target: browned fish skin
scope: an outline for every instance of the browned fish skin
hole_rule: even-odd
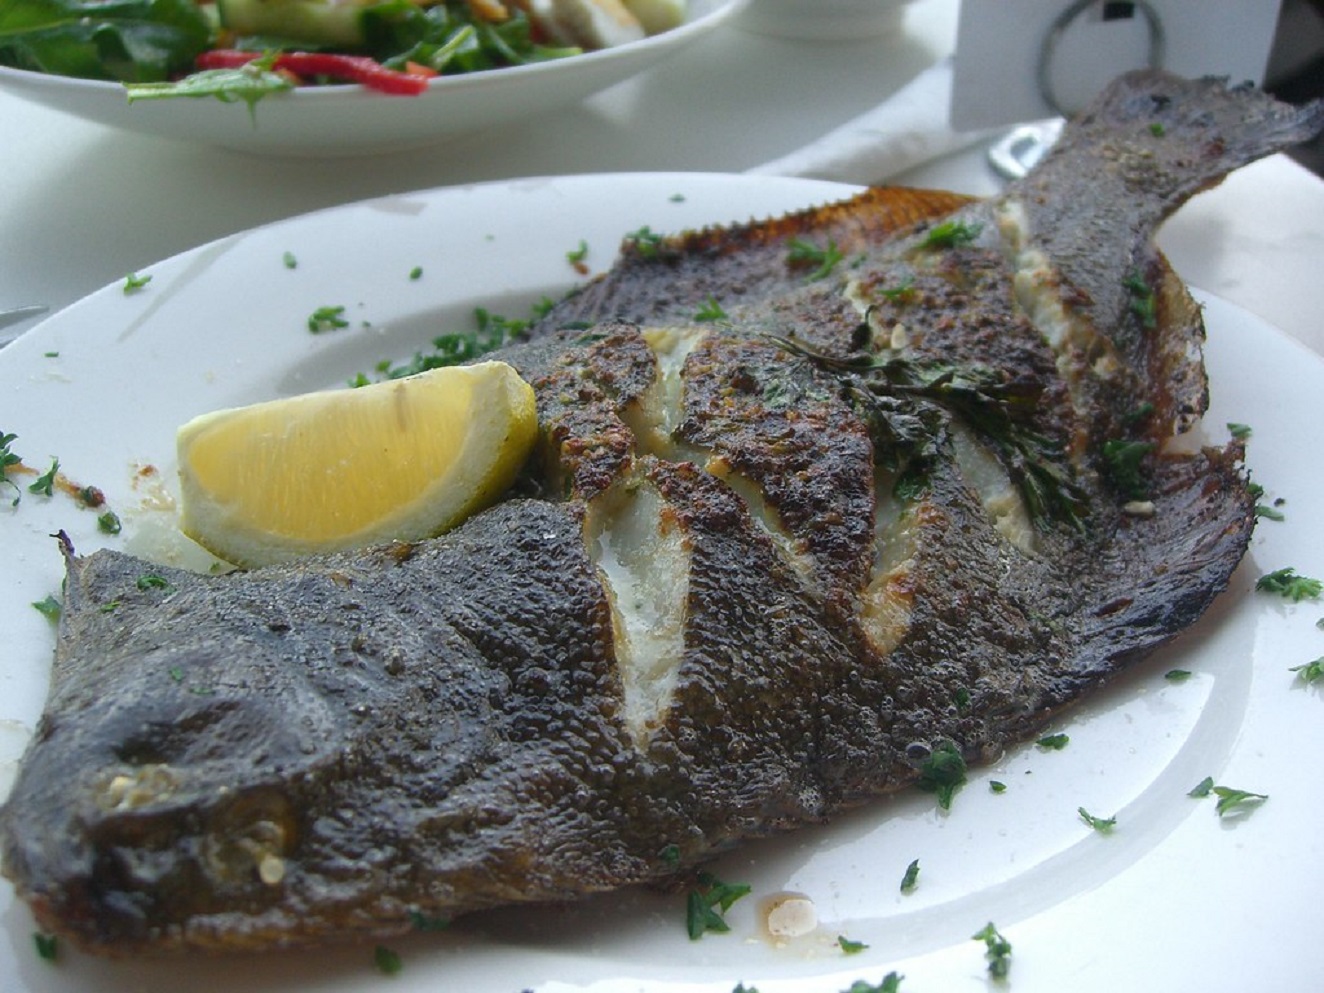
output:
[[[742,839],[805,823],[915,781],[925,754],[950,742],[974,762],[1025,738],[1111,673],[1189,626],[1225,586],[1255,522],[1239,448],[1145,456],[1139,502],[1102,450],[1109,439],[1156,443],[1203,409],[1203,373],[1185,345],[1199,332],[1197,311],[1140,231],[1222,171],[1320,124],[1317,108],[1267,137],[1253,115],[1244,138],[1216,112],[1208,130],[1173,126],[1165,138],[1112,95],[1089,120],[1089,142],[1068,135],[1056,169],[1151,140],[1236,150],[1188,183],[1127,191],[1149,199],[1113,259],[1051,272],[1038,292],[1060,302],[1066,343],[1054,349],[1012,289],[1034,249],[1054,250],[1044,224],[1105,223],[1114,207],[1086,208],[1076,179],[1061,178],[1077,208],[1052,215],[1057,186],[1032,181],[987,204],[945,194],[882,191],[780,220],[632,246],[616,270],[555,309],[531,342],[503,354],[536,388],[543,443],[527,497],[512,498],[441,538],[215,578],[163,569],[111,551],[68,557],[69,579],[47,708],[0,819],[4,871],[44,928],[96,953],[279,947],[409,931],[417,921],[511,902],[565,899],[683,872]],[[1267,107],[1258,95],[1138,76],[1118,84],[1129,95],[1150,88],[1175,103]],[[1024,495],[1038,470],[1056,472],[1080,513],[1052,507],[1021,528],[1002,491]],[[992,395],[1033,399],[1009,420],[1043,447],[995,446]],[[840,249],[844,261],[820,278],[786,256],[788,238]],[[929,245],[940,217],[965,224],[969,238]],[[1028,197],[1019,253],[997,240]],[[986,462],[1009,484],[991,498],[974,478]],[[693,314],[714,298],[730,318],[694,328]],[[1154,294],[1153,320],[1135,309],[1131,281]],[[990,390],[971,408],[943,388]],[[144,570],[169,583],[138,588]]]

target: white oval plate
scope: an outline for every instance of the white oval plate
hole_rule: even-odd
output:
[[[1324,796],[1324,700],[1288,669],[1324,654],[1319,603],[1293,604],[1252,590],[1258,573],[1291,565],[1304,575],[1324,575],[1324,474],[1314,456],[1324,362],[1259,319],[1204,294],[1213,403],[1207,431],[1218,439],[1228,421],[1251,423],[1250,463],[1269,500],[1285,496],[1286,522],[1263,522],[1230,588],[1195,627],[1059,722],[1071,743],[1061,752],[1021,746],[973,776],[944,816],[928,795],[910,791],[814,827],[740,848],[714,865],[718,877],[754,888],[728,915],[732,933],[687,939],[684,895],[633,890],[565,906],[500,910],[460,920],[447,932],[392,942],[405,967],[390,979],[375,972],[371,945],[267,956],[107,962],[66,951],[54,966],[36,956],[29,913],[0,883],[0,988],[10,993],[101,993],[201,989],[250,993],[465,990],[469,993],[730,993],[740,983],[764,993],[831,993],[900,972],[903,993],[989,992],[982,944],[969,937],[991,920],[1014,946],[1009,988],[1019,992],[1312,990],[1324,971],[1324,943],[1303,936],[1318,918],[1320,796]],[[98,534],[94,516],[63,495],[2,500],[0,771],[10,772],[42,709],[53,639],[49,623],[28,605],[60,590],[61,564],[51,532],[65,528],[81,552],[107,543],[137,550],[173,527],[174,428],[205,410],[340,384],[384,359],[404,360],[443,330],[469,327],[475,305],[513,318],[582,280],[566,256],[585,243],[590,268],[606,269],[622,236],[646,225],[658,233],[767,215],[846,196],[851,188],[815,181],[692,174],[628,174],[497,183],[401,195],[328,210],[234,235],[154,265],[137,293],[112,285],[55,315],[0,353],[0,430],[18,435],[12,447],[40,472],[54,456],[72,479],[101,486],[126,527],[118,539]],[[815,934],[779,948],[760,936],[758,901],[786,889],[810,896],[823,922]],[[1271,797],[1246,817],[1219,820],[1212,800],[1185,795],[1204,777]],[[312,335],[306,317],[325,305],[345,306],[349,328]],[[1096,834],[1077,817],[1078,807],[1118,821],[1111,835]],[[910,860],[920,860],[918,888],[904,896],[898,886]],[[848,957],[836,943],[840,934],[869,948]],[[1184,683],[1163,678],[1174,667],[1193,673]]]
[[[638,73],[686,47],[716,28],[741,7],[745,0],[690,0],[687,21],[673,30],[623,45],[561,60],[433,79],[424,94],[411,97],[384,95],[352,84],[310,87],[267,97],[258,102],[254,115],[244,103],[225,103],[213,98],[140,101],[130,105],[120,83],[80,79],[0,67],[0,87],[12,94],[110,127],[263,154],[318,156],[380,153],[428,146],[448,136],[501,126],[572,104]]]

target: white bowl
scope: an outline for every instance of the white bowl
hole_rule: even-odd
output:
[[[810,40],[854,40],[870,38],[892,31],[900,25],[903,6],[911,0],[751,0],[737,22],[740,27],[757,33]]]
[[[212,97],[129,102],[120,83],[72,78],[0,67],[0,88],[25,99],[117,129],[265,154],[312,156],[366,154],[424,147],[454,134],[487,129],[572,104],[650,67],[707,34],[743,6],[745,0],[690,0],[687,21],[675,29],[634,42],[561,60],[436,78],[420,96],[389,96],[352,85],[313,87],[272,95],[258,102],[253,114],[243,102],[224,103]]]

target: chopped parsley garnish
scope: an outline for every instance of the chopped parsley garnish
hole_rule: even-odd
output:
[[[412,281],[417,281],[423,276],[423,268],[420,266],[414,266],[410,271],[408,277]]]
[[[960,688],[955,692],[953,700],[958,712],[963,713],[968,710],[971,704],[971,695],[968,689]]]
[[[936,794],[939,807],[944,810],[949,810],[955,794],[967,780],[967,765],[961,753],[955,744],[945,740],[935,747],[921,767],[917,787],[923,791]]]
[[[691,940],[697,940],[710,931],[721,933],[728,932],[730,929],[723,916],[737,900],[749,894],[751,887],[746,884],[726,884],[711,874],[703,871],[698,877],[698,887],[690,891],[687,898],[687,931]]]
[[[1150,124],[1149,129],[1151,134],[1156,137],[1163,137],[1166,133],[1165,126],[1160,122],[1155,122]]]
[[[1163,675],[1167,681],[1177,683],[1184,682],[1192,676],[1191,671],[1182,669],[1170,669]]]
[[[1214,786],[1212,792],[1219,798],[1216,807],[1216,812],[1220,818],[1230,813],[1237,813],[1250,808],[1267,800],[1267,795],[1243,790],[1220,786]]]
[[[1078,814],[1083,821],[1097,832],[1105,834],[1110,833],[1116,825],[1116,817],[1103,818],[1090,814],[1083,806],[1078,808]]]
[[[681,857],[681,853],[678,845],[673,843],[665,846],[659,853],[659,859],[666,865],[673,867],[679,865]]]
[[[49,497],[53,495],[53,489],[59,467],[59,459],[53,459],[49,469],[28,486],[29,492]]]
[[[918,859],[914,859],[909,864],[904,874],[899,887],[902,893],[908,893],[913,891],[916,887],[920,867]]]
[[[285,251],[282,256],[283,265],[288,269],[293,269],[297,268],[298,262],[296,257],[291,251]]]
[[[982,940],[986,947],[985,957],[987,961],[989,975],[996,979],[1005,979],[1009,973],[1012,945],[997,930],[993,923],[989,922],[986,926],[972,936],[972,940]]]
[[[399,973],[403,966],[401,958],[397,952],[379,944],[374,950],[374,963],[379,971],[386,975],[393,975]]]
[[[1275,507],[1258,503],[1254,506],[1253,511],[1256,517],[1262,518],[1273,521],[1280,522],[1285,521],[1285,515]]]
[[[897,286],[889,288],[883,288],[878,291],[883,297],[893,303],[907,302],[913,298],[915,294],[913,279],[908,277]]]
[[[990,792],[997,794],[1001,794],[1006,792],[1007,788],[1006,784],[997,780],[991,780],[989,783]]]
[[[905,978],[894,971],[889,973],[876,985],[863,980],[857,980],[846,990],[841,993],[900,993],[900,983]]]
[[[1212,777],[1207,777],[1189,791],[1188,796],[1199,799],[1207,797],[1211,794],[1217,797],[1216,812],[1220,818],[1230,814],[1236,815],[1248,813],[1251,809],[1267,800],[1269,795],[1217,785]]]
[[[586,241],[581,239],[576,249],[566,252],[566,260],[573,266],[578,266],[584,263],[589,251],[589,247]]]
[[[98,516],[97,521],[98,529],[103,533],[111,535],[115,535],[120,533],[122,529],[122,525],[118,515],[111,511],[106,512]]]
[[[1302,681],[1309,684],[1324,678],[1324,656],[1305,664],[1291,667],[1288,670],[1297,673]]]
[[[1226,426],[1232,438],[1238,440],[1246,440],[1251,436],[1252,430],[1249,425],[1235,422],[1228,422]]]
[[[123,292],[127,295],[139,291],[148,285],[152,279],[151,274],[143,275],[139,275],[135,273],[130,273],[125,278],[123,286]]]
[[[415,931],[424,932],[435,932],[445,930],[450,927],[450,919],[443,916],[428,915],[412,909],[408,915],[411,925]]]
[[[62,603],[52,595],[48,595],[43,599],[32,603],[33,608],[35,609],[49,620],[54,621],[58,621],[62,612]]]
[[[706,322],[724,321],[729,317],[714,297],[709,296],[700,309],[694,315],[694,320]]]
[[[1324,584],[1319,580],[1298,575],[1291,566],[1268,573],[1256,581],[1256,590],[1277,594],[1295,603],[1307,599],[1317,599],[1324,588]]]
[[[58,955],[58,940],[56,936],[34,931],[33,938],[34,944],[38,957],[48,962],[55,961]]]
[[[314,310],[307,320],[308,330],[313,333],[320,333],[346,327],[350,324],[344,317],[345,309],[344,305],[325,305]]]
[[[1148,491],[1141,474],[1141,466],[1145,457],[1154,447],[1153,443],[1116,439],[1112,439],[1105,442],[1102,449],[1110,478],[1116,486],[1131,498],[1142,499],[1147,495]]]
[[[1036,742],[1037,746],[1046,750],[1056,750],[1060,751],[1066,747],[1070,740],[1069,735],[1062,733],[1056,733],[1041,737]]]
[[[631,245],[639,256],[646,259],[652,259],[658,256],[664,239],[662,235],[652,231],[650,227],[646,225],[625,235],[626,242]]]
[[[138,577],[136,581],[136,587],[140,590],[144,591],[155,589],[171,590],[172,586],[167,580],[160,576],[155,574],[145,574]]]
[[[816,266],[805,279],[812,282],[826,277],[841,262],[844,257],[833,240],[829,239],[825,248],[799,238],[792,238],[788,244],[787,261],[795,267]]]
[[[856,954],[865,950],[869,947],[866,943],[849,939],[844,936],[839,935],[837,939],[838,944],[844,954]]]
[[[794,339],[772,336],[768,339],[840,378],[846,399],[867,425],[880,466],[900,473],[894,494],[920,495],[928,486],[928,467],[942,456],[947,422],[955,416],[990,446],[1018,488],[1037,527],[1054,519],[1083,530],[1088,503],[1059,442],[1040,433],[1034,420],[1041,394],[1036,386],[1007,380],[995,371],[979,366],[956,366],[940,362],[917,362],[906,358],[858,354],[843,358],[823,354]]]
[[[13,480],[9,478],[8,471],[11,466],[19,465],[22,461],[21,457],[12,451],[11,444],[17,438],[17,434],[0,432],[0,482],[12,488],[16,494],[12,502],[12,506],[17,506],[21,498],[21,491],[19,487]]]
[[[433,352],[427,353],[416,353],[412,359],[396,366],[388,360],[378,363],[374,371],[383,379],[398,379],[431,369],[462,364],[497,349],[522,336],[530,324],[529,320],[510,319],[490,312],[484,308],[475,308],[476,327],[473,331],[446,333],[432,339]],[[349,381],[351,386],[367,385],[370,381],[367,375],[360,373]]]
[[[982,224],[968,224],[962,221],[946,221],[931,228],[920,246],[929,249],[943,249],[957,247],[971,243],[976,239],[982,230]]]
[[[1130,311],[1138,317],[1145,328],[1154,328],[1157,322],[1156,301],[1153,289],[1148,285],[1140,274],[1135,273],[1124,280],[1124,285],[1131,293]]]

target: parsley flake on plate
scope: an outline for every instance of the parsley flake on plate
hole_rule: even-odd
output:
[[[1109,834],[1116,825],[1116,817],[1103,818],[1090,814],[1083,806],[1078,808],[1078,813],[1082,821],[1099,833]]]
[[[920,867],[918,859],[914,859],[909,864],[904,874],[900,884],[900,892],[905,893],[912,892],[916,887]]]
[[[728,932],[730,928],[723,916],[737,900],[749,894],[752,888],[746,884],[726,884],[710,873],[703,872],[698,875],[698,887],[690,891],[687,898],[687,931],[691,940],[697,940],[710,931],[721,933]]]
[[[1275,593],[1293,602],[1299,602],[1306,599],[1318,599],[1324,587],[1320,580],[1298,575],[1293,567],[1286,567],[1269,573],[1259,578],[1256,583],[1256,590],[1271,593]]]
[[[1324,677],[1324,656],[1307,663],[1297,666],[1289,667],[1289,671],[1297,673],[1300,679],[1307,684],[1313,683]]]
[[[1070,740],[1069,735],[1062,733],[1056,733],[1041,737],[1035,742],[1036,746],[1045,750],[1050,750],[1059,751],[1065,748]]]
[[[986,926],[972,936],[972,940],[982,940],[986,947],[985,956],[989,975],[997,980],[1006,978],[1010,970],[1012,946],[1006,938],[999,933],[993,923],[989,922]]]

